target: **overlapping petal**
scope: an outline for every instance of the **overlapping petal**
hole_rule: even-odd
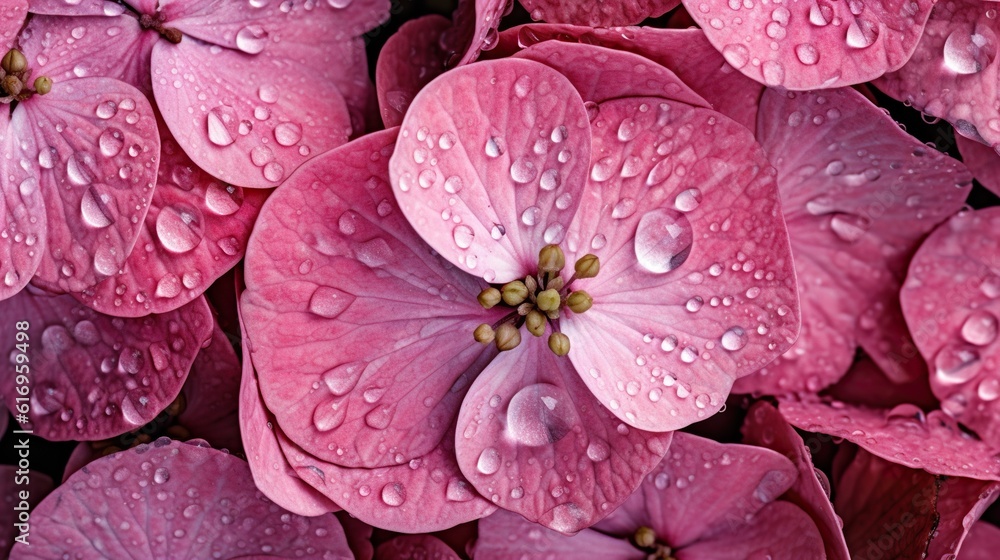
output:
[[[389,38],[379,55],[376,68],[375,79],[382,121],[387,128],[399,126],[413,98],[425,85],[444,71],[445,53],[440,44],[440,37],[451,25],[450,20],[441,16],[429,15],[405,23]]]
[[[971,528],[962,545],[959,556],[960,560],[988,560],[992,558],[1000,543],[1000,528],[984,521],[977,521]]]
[[[45,196],[39,184],[37,163],[23,156],[17,134],[9,128],[10,114],[6,111],[0,111],[0,152],[4,157],[0,158],[0,174],[5,180],[0,196],[0,226],[7,235],[0,238],[0,301],[13,296],[22,290],[32,278],[45,256],[44,243],[48,236],[46,215]]]
[[[33,510],[54,487],[52,479],[41,472],[19,469],[14,465],[1,465],[0,470],[0,488],[3,492],[2,504],[4,508],[0,518],[0,555],[9,559],[11,549],[15,543],[15,538],[20,536],[30,542]],[[27,492],[28,499],[21,500],[21,492]]]
[[[623,560],[644,560],[648,556],[624,540],[587,528],[570,538],[553,530],[537,526],[520,516],[503,510],[499,511],[479,521],[479,536],[474,546],[474,558],[482,560],[504,560],[514,557],[526,560],[543,560],[555,557],[578,558],[582,560],[601,560],[611,558]]]
[[[534,20],[542,20],[554,23],[564,23],[594,27],[607,27],[635,25],[648,18],[661,16],[680,4],[680,0],[626,0],[610,2],[599,0],[519,0]]]
[[[444,560],[460,560],[458,554],[440,540],[430,535],[402,535],[380,545],[375,552],[375,560],[421,560],[425,559]]]
[[[955,140],[963,161],[981,184],[995,194],[1000,195],[1000,157],[995,150],[984,144],[957,134]]]

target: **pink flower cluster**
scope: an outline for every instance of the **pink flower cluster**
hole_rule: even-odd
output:
[[[19,437],[78,443],[68,456],[34,454],[30,477],[17,477],[17,463],[0,467],[6,504],[0,550],[12,558],[714,559],[990,559],[999,543],[1000,435],[1000,115],[997,14],[991,3],[974,0],[829,1],[737,0],[459,0],[450,18],[386,0],[7,0],[0,10],[0,341],[10,365],[0,373],[3,404],[17,419],[0,446]],[[16,524],[19,499],[30,503],[30,527]]]

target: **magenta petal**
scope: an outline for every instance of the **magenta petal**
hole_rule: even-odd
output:
[[[82,559],[114,558],[123,559],[175,558],[180,550],[186,558],[290,558],[305,549],[322,550],[332,559],[353,559],[340,524],[332,514],[312,519],[291,514],[276,506],[255,488],[245,461],[217,450],[163,439],[95,461],[72,476],[32,512],[31,546],[15,545],[14,557],[28,560],[59,557],[64,550],[71,550]],[[171,497],[164,502],[158,494]]]
[[[9,130],[22,144],[22,156],[42,167],[39,177],[47,208],[48,232],[44,255],[34,282],[52,290],[80,291],[119,271],[134,245],[154,191],[160,146],[155,117],[147,99],[132,86],[110,78],[83,78],[54,83],[50,94],[32,98],[16,107]]]
[[[30,289],[0,304],[3,317],[16,317],[30,324],[32,391],[30,418],[35,433],[51,440],[99,440],[139,428],[151,420],[177,396],[198,350],[211,334],[212,324],[211,311],[203,298],[175,311],[142,319],[121,319],[99,314],[83,306],[69,296],[49,296]],[[4,335],[3,355],[13,355],[15,342],[15,323],[11,321],[2,327]],[[2,378],[8,408],[15,406],[14,377]]]
[[[780,412],[793,425],[803,430],[821,433],[848,440],[873,454],[892,462],[938,475],[964,477],[985,480],[1000,480],[1000,460],[987,444],[961,432],[952,420],[938,410],[925,417],[920,410],[908,405],[901,405],[889,411],[848,405],[836,402],[836,406],[817,402],[799,402],[788,400],[780,403]]]
[[[874,82],[879,89],[898,100],[904,101],[927,114],[946,119],[954,125],[957,133],[992,146],[1000,145],[1000,112],[995,105],[999,66],[993,62],[997,52],[999,25],[996,16],[996,5],[992,2],[984,2],[977,0],[958,0],[935,4],[923,34],[911,58],[899,71],[888,74]]]
[[[963,161],[968,167],[978,181],[989,190],[1000,197],[1000,157],[995,150],[981,143],[956,134],[955,140]]]
[[[627,499],[649,471],[657,465],[670,444],[671,434],[658,434],[630,428],[618,420],[592,396],[569,361],[554,355],[541,340],[524,340],[518,349],[498,355],[474,382],[465,399],[458,420],[456,448],[458,461],[464,474],[479,492],[500,506],[562,533],[574,533],[598,521]]]
[[[993,560],[998,549],[1000,549],[1000,528],[985,521],[977,521],[971,528],[966,537],[960,550],[959,560]]]
[[[161,132],[162,151],[158,175],[158,185],[135,247],[118,273],[95,286],[75,294],[78,299],[100,312],[123,317],[162,313],[175,309],[198,297],[217,279],[241,259],[253,224],[269,192],[255,189],[245,189],[220,182],[200,169],[187,157],[164,126]]]
[[[850,555],[836,514],[826,489],[818,477],[823,475],[817,471],[813,465],[810,451],[801,438],[775,407],[768,403],[762,401],[755,404],[748,413],[743,430],[745,443],[766,447],[785,455],[793,462],[798,470],[798,477],[792,487],[783,495],[783,499],[796,505],[809,515],[822,536],[822,540],[825,545],[825,552],[827,560],[850,560]]]
[[[9,0],[5,2],[0,15],[0,47],[4,52],[13,46],[14,41],[20,30],[24,22],[28,9],[28,4],[27,0]]]
[[[10,414],[7,410],[4,402],[0,399],[0,434],[5,434],[9,423],[10,418]]]
[[[430,535],[402,535],[380,545],[376,551],[375,560],[460,560],[459,555],[442,541]]]
[[[471,334],[479,324],[499,320],[502,310],[484,311],[475,298],[483,287],[477,278],[456,271],[422,242],[395,204],[388,181],[387,164],[397,130],[374,133],[318,158],[286,182],[263,211],[250,242],[246,268],[247,289],[240,302],[265,400],[286,434],[315,457],[344,466],[369,467],[395,465],[424,455],[439,445],[460,406],[464,389],[496,351],[475,341]]]
[[[0,152],[12,156],[0,158],[0,174],[4,179],[4,187],[0,192],[0,229],[8,234],[0,237],[0,301],[13,296],[22,290],[32,278],[43,259],[47,230],[45,196],[39,185],[38,177],[40,169],[35,160],[23,157],[14,162],[13,154],[20,152],[20,140],[16,131],[10,127],[10,115],[8,110],[0,110]]]
[[[617,510],[596,526],[599,531],[629,538],[638,526],[649,526],[659,538],[673,548],[681,548],[710,537],[745,521],[788,490],[798,475],[794,465],[786,458],[771,450],[746,445],[724,444],[681,432],[674,434],[673,443],[660,465],[648,474],[641,487]]]
[[[906,4],[890,4],[877,1],[858,1],[851,4],[821,0],[774,6],[768,4],[727,0],[697,1],[688,0],[685,4],[691,16],[705,32],[711,42],[723,53],[728,63],[749,77],[768,86],[800,90],[837,87],[865,82],[902,67],[916,47],[934,2],[930,0],[921,0]]]
[[[210,343],[200,350],[192,365],[190,373],[182,390],[186,403],[186,408],[177,418],[178,423],[189,430],[194,437],[206,440],[214,447],[236,453],[242,449],[237,408],[239,397],[242,369],[232,345],[224,332],[215,324]]]
[[[806,513],[791,503],[780,501],[768,505],[759,511],[748,522],[729,528],[675,552],[677,560],[741,560],[757,558],[770,558],[777,560],[824,559],[824,545],[823,540],[815,525]]]
[[[620,0],[616,1],[594,0],[519,0],[525,9],[529,11],[534,20],[542,20],[554,23],[564,23],[594,27],[609,27],[635,25],[648,18],[661,16],[680,4],[680,0]]]
[[[452,25],[449,19],[437,15],[428,15],[406,22],[388,40],[379,54],[376,69],[376,85],[381,116],[386,128],[399,126],[412,100],[425,85],[444,71],[445,54],[440,45],[440,38],[443,32]]]
[[[526,560],[549,560],[553,558],[572,558],[582,560],[645,560],[647,555],[630,544],[626,539],[609,536],[593,530],[585,529],[570,537],[549,529],[543,528],[519,515],[504,510],[500,510],[490,516],[484,518],[478,522],[479,535],[473,549],[473,557],[477,560],[507,560],[511,558]]]
[[[862,354],[844,376],[834,385],[826,389],[824,393],[837,400],[875,408],[891,408],[903,404],[912,404],[923,410],[931,410],[939,408],[939,403],[930,390],[929,377],[925,372],[915,380],[902,384],[893,383],[878,366],[866,354]],[[915,349],[907,355],[907,359],[923,364],[923,359]]]
[[[930,383],[935,395],[942,401],[942,409],[973,430],[988,442],[996,442],[1000,431],[1000,376],[994,363],[1000,356],[1000,346],[997,342],[1000,309],[1000,278],[994,270],[1000,254],[1000,207],[981,210],[961,213],[931,234],[914,257],[900,297],[907,321],[919,349],[931,369]]]
[[[574,344],[570,359],[601,403],[629,425],[652,431],[675,430],[711,415],[725,403],[734,379],[760,369],[791,344],[799,327],[792,261],[772,170],[748,130],[716,112],[654,98],[634,98],[603,102],[593,122],[593,163],[588,186],[567,238],[576,255],[567,254],[567,262],[590,251],[601,259],[601,272],[596,278],[576,281],[572,288],[586,290],[595,300],[592,310],[560,319],[562,328]]]
[[[430,246],[461,269],[481,276],[489,282],[503,283],[535,271],[538,252],[545,244],[561,242],[581,197],[590,161],[590,128],[582,100],[565,76],[534,61],[511,59],[485,62],[452,70],[427,85],[413,102],[404,121],[390,167],[393,186],[404,214]],[[446,213],[451,221],[441,219]]]
[[[454,25],[441,36],[441,44],[446,52],[446,65],[453,68],[463,66],[476,60],[483,51],[487,51],[496,47],[498,35],[497,30],[502,17],[508,15],[513,6],[512,1],[502,0],[458,0],[456,8],[452,16]]]
[[[910,469],[870,454],[859,449],[837,483],[836,508],[844,520],[844,533],[853,558],[953,558],[970,526],[997,497],[1000,487],[999,483],[959,477],[934,476],[923,471]]]
[[[23,534],[23,538],[30,543],[32,540],[31,531],[35,522],[34,511],[36,506],[54,487],[52,479],[41,472],[20,470],[14,465],[0,465],[0,491],[3,498],[0,502],[3,508],[0,512],[0,557],[8,558],[12,547],[15,543],[14,538]],[[21,500],[20,492],[27,492],[28,500]],[[23,526],[24,532],[17,524],[27,521]],[[19,519],[22,514],[28,515],[27,519]],[[11,445],[17,445],[13,440]]]

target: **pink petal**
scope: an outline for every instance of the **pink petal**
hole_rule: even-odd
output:
[[[375,560],[425,560],[429,559],[440,560],[460,560],[460,556],[444,543],[431,535],[402,535],[380,545],[377,550],[375,556]]]
[[[256,489],[245,462],[231,455],[208,448],[163,439],[100,459],[71,477],[32,512],[31,546],[15,545],[13,556],[27,560],[59,557],[64,550],[71,550],[82,559],[108,558],[139,559],[175,557],[181,551],[189,558],[259,558],[292,557],[304,550],[321,550],[332,558],[353,559],[341,526],[332,515],[311,519],[295,515],[277,507]],[[162,494],[172,497],[164,502],[155,496]],[[247,557],[248,552],[266,555]]]
[[[43,246],[48,235],[47,228],[45,200],[43,192],[39,187],[39,168],[36,161],[23,156],[17,132],[10,127],[10,111],[0,111],[0,152],[6,156],[0,159],[0,174],[4,179],[4,187],[0,193],[0,230],[7,232],[7,236],[0,236],[0,301],[13,296],[22,290],[33,277],[44,256]],[[15,159],[15,153],[22,156]]]
[[[640,526],[648,526],[654,531],[658,539],[674,549],[686,547],[696,542],[708,540],[724,532],[742,530],[746,519],[755,515],[790,488],[798,475],[794,465],[783,456],[767,449],[745,445],[719,443],[685,433],[677,433],[669,451],[659,466],[648,474],[640,489],[618,509],[594,528],[603,532],[627,538]]]
[[[101,312],[118,316],[139,316],[173,310],[200,296],[212,283],[241,259],[252,226],[269,192],[225,184],[210,176],[192,163],[161,123],[162,152],[158,175],[158,185],[134,249],[118,273],[102,282],[75,295],[84,303]]]
[[[10,131],[22,144],[21,157],[40,165],[39,182],[47,207],[48,232],[43,259],[36,274],[35,283],[52,290],[67,291],[82,290],[115,273],[125,261],[139,234],[138,224],[144,219],[155,185],[160,142],[152,109],[144,96],[132,86],[109,78],[83,78],[53,83],[52,91],[44,96],[35,96],[18,106],[11,121]]]
[[[407,463],[388,467],[368,468],[346,468],[319,460],[305,454],[279,428],[275,430],[282,449],[299,476],[308,483],[336,501],[349,513],[365,522],[390,531],[413,533],[438,531],[488,515],[497,509],[474,491],[468,481],[464,479],[455,461],[455,452],[452,444],[454,435],[450,430],[442,444],[426,455],[412,459]]]
[[[379,53],[376,69],[376,85],[382,120],[386,128],[399,126],[412,100],[425,85],[444,71],[445,55],[439,41],[443,32],[452,25],[449,19],[436,15],[428,15],[406,22],[388,40]]]
[[[212,322],[210,309],[202,298],[175,311],[142,319],[121,319],[102,315],[81,305],[69,296],[52,296],[30,289],[0,304],[3,317],[17,317],[29,323],[32,388],[30,418],[35,433],[51,440],[100,440],[139,428],[151,420],[177,396],[198,350],[211,334]],[[14,322],[10,320],[4,328],[3,355],[12,355],[15,349]],[[15,406],[14,378],[3,378],[3,391],[8,408]]]
[[[478,59],[481,53],[496,48],[498,36],[497,31],[501,18],[508,15],[513,7],[513,3],[506,0],[458,0],[456,8],[452,16],[454,25],[441,36],[441,44],[446,53],[446,66],[453,68],[466,65]]]
[[[29,542],[32,541],[31,530],[35,520],[34,513],[35,507],[54,487],[52,479],[41,472],[20,470],[16,465],[0,465],[0,488],[3,498],[0,502],[3,508],[0,512],[0,557],[8,558],[16,537],[21,536]],[[28,500],[21,500],[20,492],[27,492]],[[16,441],[12,440],[10,445],[18,445]],[[28,517],[22,519],[22,514]],[[17,526],[23,522],[24,526]],[[15,454],[20,450],[14,450]]]
[[[574,282],[572,289],[583,289],[594,298],[592,310],[561,319],[561,327],[574,345],[569,356],[591,390],[618,418],[640,429],[663,431],[678,429],[714,414],[725,402],[734,379],[760,369],[791,344],[798,330],[797,296],[794,290],[794,273],[772,170],[748,130],[713,111],[652,98],[614,100],[601,104],[593,123],[593,164],[587,189],[567,236],[571,250],[566,262],[591,251],[602,260],[598,277]]]
[[[822,536],[827,560],[850,560],[850,554],[847,548],[837,515],[829,498],[828,481],[825,489],[818,477],[824,475],[816,470],[813,464],[810,451],[801,438],[775,407],[761,400],[749,410],[743,430],[745,443],[766,447],[787,456],[795,465],[798,470],[798,477],[790,489],[784,494],[783,499],[796,505],[809,515]]]
[[[5,434],[7,429],[10,418],[10,415],[2,401],[0,401],[0,434]]]
[[[897,301],[898,285],[910,255],[927,232],[962,206],[971,186],[970,176],[962,164],[925,146],[901,130],[890,118],[856,92],[846,89],[798,94],[768,90],[762,97],[758,136],[778,170],[778,181],[795,259],[803,305],[803,331],[792,350],[760,374],[739,383],[739,392],[778,393],[818,390],[836,381],[847,371],[857,346],[863,346],[894,381],[910,380],[921,372],[918,363],[901,359],[913,346],[902,324]]]
[[[979,142],[968,139],[960,135],[956,135],[955,140],[963,160],[975,177],[982,185],[995,194],[1000,195],[1000,158],[995,150]]]
[[[853,558],[941,558],[954,557],[970,525],[997,496],[1000,484],[966,478],[934,476],[924,471],[910,469],[859,450],[838,482],[835,504],[844,521],[844,532]]]
[[[629,428],[599,404],[580,380],[580,376],[566,357],[556,357],[541,340],[525,340],[518,349],[498,355],[474,382],[465,399],[458,420],[456,448],[458,461],[463,473],[479,492],[500,506],[562,533],[574,533],[600,520],[628,498],[649,471],[657,465],[670,444],[672,434],[657,434]]]
[[[1000,544],[1000,529],[996,526],[981,520],[973,524],[964,541],[960,550],[959,560],[992,560]]]
[[[210,343],[199,351],[193,363],[187,380],[182,389],[187,408],[176,418],[177,423],[189,430],[194,437],[206,440],[214,447],[236,453],[242,450],[237,407],[239,398],[242,369],[232,345],[225,333],[215,324]]]
[[[885,374],[866,354],[862,354],[855,363],[837,383],[827,389],[825,393],[837,400],[868,407],[889,409],[902,404],[912,404],[923,410],[931,410],[939,408],[939,403],[931,392],[929,384],[929,376],[925,373],[914,380],[903,384],[895,384]],[[914,353],[907,355],[910,360],[924,362],[914,348]]]
[[[395,203],[386,170],[397,130],[375,133],[322,156],[287,181],[261,214],[249,247],[246,268],[247,289],[240,303],[266,403],[290,438],[315,457],[344,466],[365,467],[397,465],[425,455],[439,445],[457,413],[466,387],[496,352],[474,340],[472,333],[479,324],[496,322],[503,315],[501,310],[484,311],[475,298],[484,286],[475,278],[455,270],[421,241]]]
[[[28,0],[11,0],[4,3],[3,11],[0,15],[0,47],[6,53],[13,45],[15,39],[22,27],[28,10]]]
[[[824,558],[824,545],[823,540],[815,525],[806,513],[791,503],[781,501],[769,504],[753,516],[747,523],[725,530],[718,534],[686,547],[676,552],[676,560],[741,560],[755,558],[770,558],[777,560],[819,559]]]
[[[741,4],[736,0],[714,0],[710,3],[685,1],[690,14],[731,65],[749,77],[768,86],[800,90],[837,87],[869,81],[902,66],[914,51],[934,2],[925,0],[904,5],[858,0],[850,4],[820,0],[776,6],[749,2]]]
[[[109,0],[82,0],[74,4],[63,0],[29,0],[30,10],[33,14],[78,16],[91,15],[103,15],[106,9],[121,12],[121,7],[112,6],[116,3]],[[135,5],[152,2],[156,0],[135,0],[128,3]]]
[[[874,82],[880,90],[928,114],[945,119],[955,125],[956,133],[989,145],[1000,145],[1000,111],[993,105],[998,77],[997,65],[991,64],[996,55],[998,26],[994,3],[974,0],[960,0],[935,4],[923,34],[911,58],[899,71],[888,74]]]
[[[401,209],[427,243],[456,266],[485,278],[489,282],[503,283],[535,272],[538,251],[548,243],[560,243],[579,202],[590,159],[590,130],[583,102],[566,78],[543,65],[530,61],[513,59],[487,62],[453,70],[427,85],[415,99],[405,119],[389,169]],[[450,215],[451,222],[441,220],[444,212]]]
[[[606,2],[602,0],[519,0],[525,9],[530,12],[532,19],[560,23],[565,23],[595,27],[608,27],[636,25],[648,18],[661,16],[679,5],[680,0],[627,0]]]
[[[631,545],[626,539],[609,536],[590,529],[584,529],[572,537],[541,527],[511,512],[501,510],[479,521],[479,536],[473,550],[473,557],[479,560],[506,560],[512,558],[527,560],[546,560],[559,557],[586,560],[645,560],[647,555]]]
[[[622,97],[661,97],[698,107],[710,108],[709,104],[686,85],[671,71],[641,56],[624,51],[607,49],[595,45],[567,43],[559,41],[545,41],[529,47],[517,53],[516,57],[537,61],[558,71],[569,79],[584,100],[599,103]]]
[[[925,417],[917,407],[902,405],[888,411],[836,403],[836,407],[818,402],[799,402],[785,400],[780,402],[780,412],[793,425],[805,431],[816,432],[848,440],[873,454],[889,461],[915,469],[921,469],[936,475],[965,477],[983,480],[1000,480],[1000,458],[983,442],[961,432],[948,417],[936,410]]]
[[[372,560],[374,556],[374,547],[371,540],[374,531],[373,527],[351,516],[347,512],[340,511],[335,514],[344,528],[347,537],[348,543],[355,556],[355,560]]]
[[[1000,432],[1000,378],[994,363],[1000,354],[997,336],[1000,306],[1000,278],[994,271],[1000,250],[997,234],[1000,230],[1000,208],[988,208],[983,210],[961,213],[930,235],[914,257],[904,288],[900,296],[906,318],[920,352],[926,360],[931,371],[930,381],[933,392],[942,402],[942,408],[987,441],[994,442]]]

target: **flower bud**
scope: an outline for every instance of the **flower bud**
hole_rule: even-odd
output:
[[[576,277],[580,279],[591,278],[595,277],[598,275],[600,268],[599,258],[595,255],[591,254],[586,254],[575,262],[575,269]]]
[[[490,309],[496,305],[501,301],[502,297],[500,290],[493,287],[489,287],[481,291],[477,298],[481,306],[486,309]]]
[[[27,67],[27,61],[24,55],[17,49],[11,49],[5,54],[0,62],[0,67],[7,73],[19,73],[24,71]]]
[[[502,298],[507,305],[516,306],[524,302],[527,298],[529,294],[528,290],[523,281],[516,280],[506,284],[501,288]]]
[[[534,309],[529,311],[526,317],[525,324],[528,331],[534,336],[539,337],[543,335],[545,330],[546,320],[545,315]]]
[[[561,303],[561,298],[557,290],[551,289],[547,289],[538,294],[536,300],[536,304],[541,311],[553,311],[558,309]]]
[[[582,313],[588,310],[592,307],[593,303],[591,296],[586,292],[582,290],[578,290],[571,293],[567,299],[567,307],[575,313]]]
[[[9,74],[0,81],[3,91],[7,92],[8,95],[13,95],[15,96],[20,94],[23,88],[23,84],[17,76]]]
[[[496,328],[496,338],[495,340],[497,349],[501,351],[506,351],[511,350],[517,347],[521,340],[519,330],[510,323],[505,323]]]
[[[548,345],[551,351],[558,356],[566,356],[570,349],[570,340],[564,333],[554,332],[548,337]]]
[[[44,95],[50,92],[52,87],[52,82],[50,78],[46,76],[40,76],[35,79],[33,85],[35,92],[40,95]]]
[[[655,546],[656,542],[655,532],[650,527],[644,526],[640,526],[636,531],[634,535],[634,540],[636,545],[641,548],[651,548]]]
[[[476,341],[483,344],[487,344],[494,341],[495,333],[491,326],[485,323],[479,325],[474,331],[474,337]]]
[[[538,267],[540,271],[547,272],[559,272],[565,267],[565,256],[559,245],[547,245],[540,250],[539,257],[539,263]]]

